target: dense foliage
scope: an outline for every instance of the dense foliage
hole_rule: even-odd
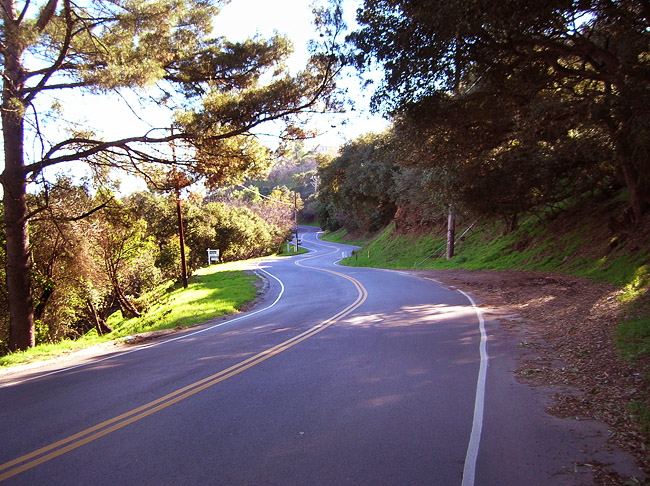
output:
[[[75,160],[106,176],[106,167],[118,167],[143,175],[155,183],[158,175],[169,174],[172,179],[184,171],[214,187],[244,180],[246,174],[257,176],[269,168],[269,151],[255,140],[254,131],[262,123],[279,121],[287,137],[301,134],[295,126],[298,115],[339,109],[334,79],[339,69],[336,38],[343,28],[340,10],[315,10],[315,23],[321,35],[311,46],[311,55],[301,72],[289,73],[286,61],[293,48],[288,40],[278,35],[266,40],[258,36],[238,43],[212,34],[213,20],[224,0],[105,0],[77,3],[66,0],[3,0],[0,15],[0,61],[3,87],[1,116],[5,166],[0,178],[3,189],[6,265],[11,349],[26,349],[34,345],[34,297],[31,284],[30,267],[28,185],[39,179],[45,169]],[[58,98],[63,93],[111,93],[136,99],[131,111],[138,102],[161,113],[158,126],[145,124],[110,138],[64,116],[66,101]],[[172,170],[152,169],[152,165],[172,166]],[[182,187],[179,181],[171,187],[178,191]],[[179,143],[178,153],[168,146]]]
[[[401,167],[400,173],[421,188],[425,206],[432,210],[452,203],[463,212],[505,218],[514,229],[519,215],[591,191],[606,191],[618,186],[625,187],[629,196],[629,208],[618,220],[619,226],[639,224],[650,207],[650,9],[646,1],[634,0],[589,0],[585,1],[555,0],[531,7],[530,2],[514,0],[505,4],[475,0],[442,1],[436,0],[367,0],[357,14],[361,28],[349,37],[354,59],[359,67],[383,66],[385,78],[373,97],[374,108],[393,116],[393,162]],[[326,214],[341,212],[365,215],[365,208],[331,207]],[[411,199],[398,191],[401,206]],[[324,198],[323,205],[332,204],[333,198]]]
[[[323,159],[320,169],[320,180],[321,188],[319,194],[321,206],[317,214],[318,221],[323,228],[331,230],[342,224],[352,231],[359,230],[366,232],[373,232],[386,225],[396,213],[393,172],[397,169],[390,150],[386,147],[380,135],[367,135],[345,145],[341,150],[339,156],[331,160]]]
[[[112,330],[106,323],[110,314],[120,311],[124,317],[137,317],[146,315],[149,305],[147,293],[167,280],[178,281],[181,275],[180,245],[177,233],[176,201],[174,196],[157,195],[150,192],[139,192],[123,198],[107,192],[92,193],[87,187],[73,184],[69,179],[59,178],[55,183],[47,185],[45,190],[28,199],[34,215],[30,224],[31,281],[35,302],[36,343],[49,343],[68,338],[75,339],[94,329],[101,335]],[[292,208],[266,199],[248,200],[243,192],[215,200],[191,194],[183,202],[183,215],[190,270],[208,265],[206,249],[219,249],[222,262],[270,254],[278,250],[289,237],[293,216]],[[3,278],[0,285],[0,354],[8,352],[8,333],[7,304],[7,289]],[[0,239],[4,233],[4,226],[0,226]],[[0,260],[4,260],[4,252],[0,249]]]

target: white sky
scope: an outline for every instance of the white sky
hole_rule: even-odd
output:
[[[294,53],[290,67],[296,69],[305,65],[309,55],[307,47],[309,40],[318,37],[314,30],[311,0],[233,0],[223,8],[214,23],[215,28],[214,35],[223,36],[231,40],[241,40],[257,34],[270,38],[276,31],[290,38],[294,45]],[[380,116],[370,114],[368,107],[371,91],[362,92],[359,81],[354,74],[340,81],[348,91],[348,95],[354,100],[355,111],[331,117],[316,117],[313,121],[319,132],[325,132],[312,143],[328,146],[338,146],[346,140],[354,139],[367,132],[382,132],[388,125],[387,121]],[[344,18],[350,30],[356,26],[355,15],[359,0],[344,0]]]
[[[310,39],[317,37],[312,22],[311,0],[232,0],[221,11],[214,21],[214,36],[222,36],[234,41],[239,41],[258,34],[264,37],[270,37],[277,33],[288,36],[294,46],[294,52],[288,64],[293,71],[297,71],[306,64],[309,55],[307,45]],[[96,127],[112,139],[133,134],[133,127],[142,124],[140,118],[152,127],[166,126],[170,123],[161,123],[161,117],[167,116],[167,111],[157,111],[154,106],[141,107],[132,102],[129,108],[123,100],[105,95],[85,95],[81,97],[76,92],[71,103],[64,103],[66,119],[75,121],[81,124]],[[314,116],[312,123],[322,135],[310,143],[325,146],[339,146],[346,140],[352,140],[365,133],[383,131],[389,124],[380,115],[370,115],[368,107],[371,90],[362,92],[358,78],[350,70],[340,84],[348,90],[348,95],[354,102],[355,110],[344,114],[328,116]],[[353,25],[358,0],[345,0],[345,20],[349,27]],[[267,137],[263,142],[273,146],[278,142]],[[261,131],[268,132],[263,126]],[[132,111],[137,111],[137,117]],[[136,133],[140,134],[142,127]]]
[[[214,20],[214,35],[237,41],[258,34],[264,37],[271,37],[275,32],[288,36],[294,45],[294,52],[289,65],[294,71],[305,65],[308,55],[307,42],[316,36],[312,22],[311,0],[231,0]],[[168,111],[157,110],[155,106],[140,106],[132,101],[128,106],[125,101],[113,96],[97,95],[63,94],[58,91],[55,95],[60,99],[63,95],[64,118],[80,127],[94,127],[107,139],[115,139],[141,133],[148,127],[167,126]],[[383,131],[389,123],[379,115],[371,115],[368,110],[370,91],[362,93],[357,76],[351,75],[342,80],[342,84],[348,91],[348,95],[354,100],[355,110],[347,113],[329,116],[315,116],[311,123],[323,134],[307,144],[326,147],[336,147],[365,133]],[[344,17],[349,27],[354,29],[354,21],[358,0],[344,0]],[[26,147],[27,159],[39,158],[40,148],[37,142],[33,147]],[[263,142],[273,146],[277,141],[266,137]],[[50,104],[43,95],[38,102]],[[64,167],[53,167],[56,173]],[[42,125],[47,125],[47,121],[41,121]]]

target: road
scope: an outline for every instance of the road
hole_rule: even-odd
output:
[[[303,245],[312,251],[307,255],[263,260],[256,269],[270,284],[261,304],[234,319],[218,320],[170,339],[106,355],[69,369],[64,364],[0,379],[0,482],[24,485],[69,484],[368,485],[450,485],[581,484],[584,472],[576,470],[586,434],[542,413],[544,395],[516,383],[513,377],[512,340],[502,336],[494,320],[485,320],[469,295],[429,280],[394,271],[340,267],[334,264],[349,247],[319,241],[314,230],[304,235]]]

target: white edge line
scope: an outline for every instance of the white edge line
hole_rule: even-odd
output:
[[[484,408],[486,381],[488,362],[487,343],[487,338],[484,319],[480,310],[470,295],[459,289],[455,289],[464,295],[471,303],[479,319],[479,327],[481,336],[479,345],[480,355],[480,363],[477,382],[472,429],[465,459],[462,480],[462,486],[473,486],[475,481],[476,466],[478,455],[483,423]]]
[[[165,344],[197,335],[240,320],[245,319],[265,311],[275,306],[284,294],[285,289],[284,285],[280,279],[266,270],[260,268],[258,263],[257,269],[275,279],[280,284],[281,289],[279,294],[273,303],[266,307],[244,315],[214,325],[188,334],[163,341],[116,354],[103,358],[73,366],[64,368],[17,381],[0,384],[0,388],[3,388],[20,384],[37,379],[69,371],[91,365],[133,353],[147,349],[150,349]]]

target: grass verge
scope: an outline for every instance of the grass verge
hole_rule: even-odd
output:
[[[167,284],[156,289],[148,297],[155,301],[146,314],[139,318],[123,319],[120,312],[115,313],[108,319],[108,323],[115,331],[100,337],[94,329],[79,340],[66,340],[56,344],[48,344],[40,345],[26,351],[9,354],[0,358],[0,366],[11,366],[53,358],[84,348],[138,333],[190,326],[207,321],[216,317],[237,312],[255,299],[257,291],[255,286],[256,276],[245,270],[246,262],[236,262],[231,264],[214,265],[197,271],[191,279],[188,289],[171,287]]]
[[[284,245],[282,251],[276,254],[276,256],[284,257],[288,256],[292,256],[302,254],[308,253],[308,250],[300,246],[298,248],[298,252],[294,252],[294,245],[291,245],[288,252],[287,249]]]
[[[617,346],[623,355],[630,359],[636,359],[650,354],[650,317],[635,319],[628,320],[622,323],[617,327],[616,332]]]
[[[462,240],[457,242],[456,255],[450,260],[445,259],[446,235],[443,228],[426,235],[398,234],[392,224],[372,240],[361,243],[362,248],[351,257],[342,261],[341,265],[403,269],[527,270],[562,273],[613,284],[622,290],[620,300],[625,306],[628,320],[623,321],[617,336],[617,348],[627,358],[650,354],[650,241],[645,237],[650,228],[641,228],[638,236],[631,235],[614,244],[611,233],[601,219],[606,210],[598,207],[577,205],[566,209],[565,213],[547,219],[533,216],[523,220],[516,231],[504,235],[503,226],[493,222],[476,225]],[[336,242],[354,244],[347,240],[343,231],[323,238]],[[457,230],[457,235],[466,229],[461,225]]]
[[[325,233],[321,234],[321,239],[324,241],[362,247],[366,245],[373,240],[369,238],[357,238],[349,236],[345,229],[341,229],[335,232]]]

